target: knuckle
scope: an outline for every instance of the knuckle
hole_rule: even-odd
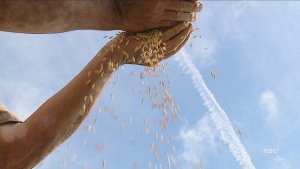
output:
[[[195,16],[195,13],[191,13],[189,16],[189,18],[191,21],[194,20]]]
[[[181,12],[177,12],[177,19],[180,20],[183,18],[183,14]]]
[[[190,13],[188,15],[187,13],[187,18],[190,22],[191,21],[194,19],[194,13]]]
[[[197,8],[197,12],[200,12],[201,11],[203,7],[202,3],[198,2],[197,5],[196,10]]]
[[[199,2],[195,2],[197,1],[191,3],[191,9],[194,11],[198,11],[199,5],[198,7]]]

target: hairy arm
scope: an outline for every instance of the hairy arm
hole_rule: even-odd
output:
[[[27,33],[55,33],[76,30],[85,29],[104,30],[119,29],[117,23],[119,19],[116,12],[114,0],[42,0],[0,0],[0,31],[18,32]]]
[[[196,13],[202,9],[202,5],[200,3],[193,0],[0,0],[0,31],[27,33],[56,33],[75,30],[123,30],[133,32],[139,32],[157,28],[170,27],[182,22],[188,22],[195,21],[196,17]]]

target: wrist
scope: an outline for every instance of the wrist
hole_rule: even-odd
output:
[[[111,45],[107,45],[100,51],[100,55],[99,59],[101,60],[102,64],[106,65],[111,68],[111,69],[116,70],[125,63],[124,58],[121,54],[120,50],[117,50],[117,47],[113,49]]]
[[[116,6],[114,2],[114,0],[105,0],[97,1],[93,0],[77,1],[67,0],[66,2],[67,2],[69,7],[71,18],[70,16],[71,20],[72,27],[76,30],[88,29],[93,30],[115,30],[120,28],[120,17],[119,17],[117,12],[116,11]]]

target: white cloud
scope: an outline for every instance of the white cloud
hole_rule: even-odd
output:
[[[209,35],[205,36],[203,36],[199,42],[195,42],[200,44],[202,45],[198,45],[192,48],[192,53],[194,53],[196,54],[192,56],[192,60],[197,63],[201,65],[203,67],[209,67],[215,64],[216,62],[215,57],[214,59],[214,54],[217,44],[216,40],[211,36]]]
[[[215,20],[216,14],[215,16],[215,11],[212,7],[212,6],[208,4],[207,5],[205,4],[209,2],[203,2],[205,7],[201,13],[200,12],[199,17],[195,23],[193,24],[195,28],[199,28],[199,30],[194,31],[193,35],[190,37],[196,37],[194,38],[190,38],[189,42],[187,46],[188,46],[190,42],[192,44],[192,48],[188,47],[187,48],[192,55],[192,60],[203,67],[206,68],[210,67],[216,64],[215,53],[216,49],[218,45],[218,40],[216,36],[215,35],[214,29],[212,29],[212,20]]]
[[[192,60],[196,63],[201,65],[201,67],[208,68],[214,65],[218,62],[218,51],[223,47],[225,42],[224,40],[229,38],[232,39],[236,39],[241,41],[245,41],[251,38],[247,32],[242,30],[241,25],[241,21],[245,21],[240,18],[243,13],[247,13],[247,9],[254,6],[257,3],[253,2],[222,2],[204,1],[204,7],[203,11],[199,14],[199,18],[194,24],[194,28],[200,28],[199,31],[195,31],[192,36],[199,35],[195,38],[191,38],[189,41],[194,45],[189,51],[192,55]],[[223,7],[228,6],[230,7]],[[201,36],[201,38],[198,37]]]
[[[259,100],[261,107],[267,111],[267,121],[270,121],[277,117],[279,111],[278,104],[278,99],[276,95],[273,91],[268,89],[268,90],[265,91],[261,93]]]
[[[250,3],[248,2],[237,2],[239,3],[235,3],[231,6],[232,8],[233,16],[234,14],[235,18],[239,18],[244,11],[250,6]]]
[[[0,85],[0,89],[5,90],[8,92],[3,94],[5,95],[6,93],[6,101],[5,103],[9,110],[17,115],[23,121],[27,119],[47,98],[49,95],[50,90],[44,89],[46,88],[39,87],[29,82],[19,82],[19,83],[12,81],[8,79],[9,80],[4,80],[7,82],[1,86]]]
[[[206,115],[198,121],[197,125],[193,127],[188,127],[186,126],[181,128],[179,136],[180,139],[183,143],[184,150],[180,155],[180,159],[183,159],[185,163],[188,163],[185,165],[189,165],[193,166],[195,164],[199,164],[199,163],[205,156],[205,152],[209,151],[208,150],[216,147],[216,133],[212,127],[211,124],[213,123],[208,115]]]
[[[200,72],[196,67],[190,58],[191,58],[188,52],[183,48],[181,51],[182,56],[175,59],[179,62],[185,72],[186,72],[190,75],[195,87],[198,91],[201,96],[205,107],[210,111],[210,116],[220,135],[221,140],[223,140],[225,144],[227,144],[230,151],[242,168],[247,169],[256,169],[252,163],[251,157],[249,155],[245,147],[241,142],[236,134],[226,113],[221,107],[210,90],[209,89],[204,81]]]
[[[285,159],[280,156],[279,156],[275,157],[275,158],[273,162],[272,169],[291,169],[290,165]]]
[[[12,99],[12,105],[14,105],[10,108],[19,115],[22,120],[26,120],[34,111],[34,110],[38,108],[39,102],[44,99],[42,99],[42,93],[40,89],[33,85],[28,83],[24,83],[15,88],[15,94]]]

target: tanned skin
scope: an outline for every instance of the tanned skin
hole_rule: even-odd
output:
[[[192,25],[183,23],[184,22],[196,21],[196,13],[202,9],[202,5],[194,0],[86,0],[82,1],[66,0],[0,0],[0,31],[27,33],[57,33],[76,30],[123,30],[131,32],[139,32],[159,28],[164,28],[163,35],[163,41],[166,45],[165,55],[160,61],[166,59],[174,54],[185,44],[193,30]],[[101,94],[114,71],[120,66],[126,64],[137,64],[147,66],[150,64],[141,62],[140,55],[142,51],[135,51],[136,46],[140,43],[140,40],[135,39],[133,35],[127,35],[119,46],[112,51],[111,46],[122,37],[118,36],[101,49],[91,62],[70,82],[62,89],[48,100],[23,123],[0,125],[0,163],[1,169],[28,169],[32,168],[74,133],[86,117]],[[134,60],[129,60],[123,56],[124,50],[129,56],[134,56]],[[170,28],[165,30],[166,26]],[[125,44],[129,39],[129,43]],[[114,65],[112,70],[111,65]]]
[[[0,31],[27,33],[55,33],[76,30],[122,30],[132,32],[140,32],[156,28],[160,28],[173,26],[181,22],[188,22],[195,21],[196,17],[196,13],[202,9],[202,5],[194,0],[0,0]]]
[[[126,35],[120,44],[120,35],[114,39],[103,47],[99,52],[81,72],[70,82],[62,89],[49,99],[24,122],[16,124],[9,124],[0,126],[0,163],[1,169],[31,169],[68,138],[73,134],[87,116],[103,91],[111,76],[118,67],[125,64],[137,64],[149,67],[149,63],[142,62],[141,54],[141,50],[135,51],[136,46],[138,46],[141,40],[136,39],[134,35]],[[193,30],[192,24],[182,23],[163,31],[162,41],[166,44],[166,49],[163,57],[160,61],[168,58],[173,55],[181,49],[189,38]],[[134,57],[134,59],[129,60],[121,53],[125,52]],[[112,45],[117,43],[121,47],[111,50]],[[111,65],[114,65],[112,69]]]

